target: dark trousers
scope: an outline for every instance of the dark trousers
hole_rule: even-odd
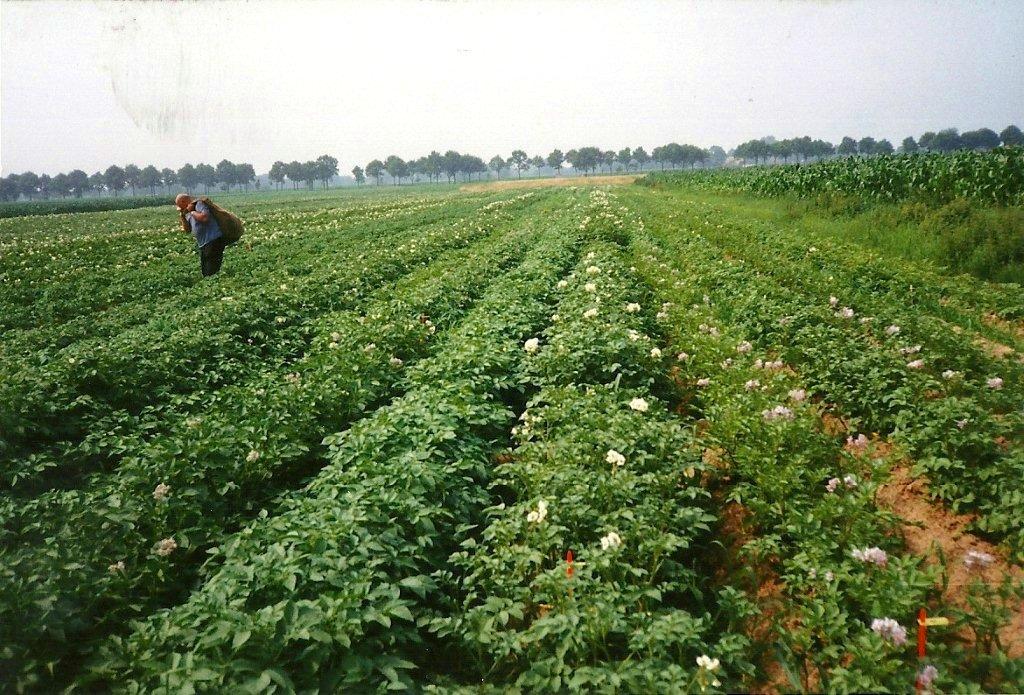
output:
[[[206,245],[200,248],[200,255],[202,276],[211,276],[219,272],[222,264],[226,243],[223,237],[219,237]]]

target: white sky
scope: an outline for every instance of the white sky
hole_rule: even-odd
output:
[[[250,161],[263,173],[274,160],[310,159],[327,152],[341,159],[340,171],[392,153],[407,158],[451,148],[489,158],[521,147],[531,155],[592,144],[606,148],[653,146],[675,141],[728,147],[762,135],[820,137],[837,142],[843,135],[885,137],[897,144],[904,136],[947,127],[1000,129],[1012,122],[1024,127],[1024,1],[917,2],[893,0],[817,2],[641,2],[370,2],[15,2],[0,0],[0,170],[54,173],[80,167],[90,173],[114,163],[179,167],[186,162]]]

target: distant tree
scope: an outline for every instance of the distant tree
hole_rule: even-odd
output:
[[[356,184],[361,185],[365,183],[365,179],[364,170],[357,165],[351,171]]]
[[[175,186],[178,182],[177,174],[172,168],[163,168],[160,173],[161,181],[162,184],[165,188],[165,192],[169,193],[173,186]]]
[[[156,187],[162,184],[160,172],[154,165],[147,165],[140,173],[139,182],[141,187],[150,189],[150,194],[155,195]]]
[[[237,179],[236,165],[229,160],[225,159],[219,162],[216,167],[216,182],[224,185],[229,188],[236,183]]]
[[[132,195],[136,195],[136,188],[140,186],[141,180],[141,169],[137,166],[133,164],[129,164],[124,167],[124,175],[127,186],[131,188]]]
[[[38,189],[40,194],[44,200],[48,200],[53,191],[52,178],[49,174],[43,174],[39,176],[39,182]]]
[[[186,164],[177,171],[178,182],[185,188],[187,193],[191,194],[192,190],[200,183],[198,173],[192,164]]]
[[[727,158],[726,151],[721,147],[716,145],[709,148],[708,150],[709,160],[712,167],[721,167],[725,162]]]
[[[961,136],[964,147],[968,149],[979,150],[977,149],[985,150],[992,149],[999,146],[1000,142],[999,136],[992,130],[988,128],[982,128],[978,130],[965,132]]]
[[[598,147],[584,147],[579,149],[576,157],[577,163],[573,167],[586,173],[596,171],[603,159],[603,153]]]
[[[54,176],[52,180],[52,190],[55,195],[59,195],[63,199],[69,194],[69,188],[67,182],[67,175],[62,172]]]
[[[875,154],[876,139],[870,137],[863,137],[857,144],[857,150],[860,155],[871,155]]]
[[[616,160],[624,169],[628,170],[631,168],[633,159],[632,155],[632,151],[629,147],[625,147],[618,152],[615,156]]]
[[[77,198],[81,198],[90,185],[89,176],[83,170],[75,169],[67,174],[67,181],[68,191]]]
[[[208,193],[211,187],[216,186],[218,179],[217,171],[212,165],[201,163],[196,165],[195,169],[198,181],[203,185],[206,193]]]
[[[332,156],[325,154],[317,158],[316,162],[317,168],[317,178],[322,181],[325,188],[329,188],[329,183],[332,178],[338,175],[338,160]]]
[[[770,154],[777,159],[775,160],[781,159],[786,163],[794,153],[793,141],[788,139],[783,140],[779,140],[771,144],[769,148]]]
[[[450,183],[455,182],[461,166],[461,156],[457,151],[449,150],[442,156],[441,163],[441,168]]]
[[[632,154],[632,158],[636,161],[641,171],[643,171],[645,166],[650,160],[650,156],[643,147],[636,147]]]
[[[426,166],[425,171],[435,182],[440,180],[439,179],[444,170],[444,157],[438,151],[432,151],[426,158]]]
[[[556,175],[560,175],[560,172],[566,160],[565,156],[559,149],[555,149],[547,156],[546,161],[548,165],[556,172]]]
[[[0,178],[0,200],[7,201],[16,201],[20,194],[20,177],[16,174],[11,174],[7,176]]]
[[[964,148],[964,143],[956,128],[948,128],[936,133],[931,142],[929,149],[941,152],[948,152]]]
[[[287,165],[282,161],[278,160],[273,163],[269,171],[268,176],[270,181],[277,185],[278,189],[280,190],[287,176]]]
[[[508,160],[509,166],[517,170],[517,178],[521,178],[521,174],[524,169],[528,168],[529,164],[529,159],[524,150],[514,150]]]
[[[545,161],[544,157],[538,155],[530,158],[530,163],[537,171],[539,176],[540,171],[545,165]]]
[[[430,163],[427,156],[420,156],[415,162],[414,170],[419,174],[426,176],[431,182],[433,179]],[[412,169],[412,162],[411,167]]]
[[[387,172],[392,178],[394,183],[400,183],[402,178],[408,176],[409,172],[408,167],[405,161],[396,155],[392,155],[387,157],[384,163],[384,167]]]
[[[608,168],[609,173],[611,173],[616,159],[616,153],[611,150],[601,151],[599,159],[600,164]]]
[[[96,192],[97,195],[102,195],[102,193],[105,188],[105,179],[102,172],[97,171],[89,176],[89,189]]]
[[[127,183],[125,170],[116,165],[111,165],[104,173],[104,181],[108,190],[112,191],[113,195],[116,197],[119,191],[123,190]]]
[[[918,152],[919,149],[918,144],[912,136],[904,138],[900,147],[900,152],[906,154],[912,154]]]
[[[847,156],[856,154],[858,150],[858,144],[854,139],[848,136],[844,136],[836,150],[837,154],[844,156]]]
[[[487,166],[480,157],[472,155],[462,155],[461,170],[467,178],[471,180],[474,174],[480,174],[487,171]]]
[[[890,141],[883,139],[877,142],[874,147],[873,153],[877,155],[888,155],[894,153],[894,148]]]
[[[488,163],[489,168],[495,173],[498,178],[501,178],[501,171],[507,167],[505,160],[499,155],[495,155]]]
[[[684,162],[689,164],[692,170],[698,163],[703,168],[710,155],[706,149],[691,145],[684,145]]]
[[[918,140],[919,148],[930,152],[933,148],[933,142],[936,136],[936,133],[929,131],[922,134]]]
[[[292,184],[293,190],[298,188],[299,183],[303,181],[305,172],[302,163],[296,160],[293,160],[285,165],[285,174],[287,178]]]
[[[378,159],[374,159],[366,165],[365,173],[376,180],[376,185],[380,185],[384,170],[384,164]]]
[[[406,161],[408,176],[412,182],[419,182],[419,177],[423,170],[420,167],[419,161],[414,159],[410,159]]]
[[[818,139],[811,142],[811,156],[815,156],[818,160],[831,156],[836,153],[837,148],[832,143]]]
[[[771,145],[763,139],[756,139],[743,142],[735,148],[735,156],[746,161],[753,160],[756,165],[761,161],[766,161],[771,152]]]
[[[235,166],[235,183],[241,185],[247,190],[249,185],[256,179],[256,175],[253,165],[249,163],[240,163]]]
[[[314,160],[308,160],[301,165],[302,171],[302,180],[306,185],[307,188],[312,189],[314,185],[319,179],[319,170],[317,162]]]
[[[1022,133],[1021,129],[1015,125],[1010,125],[1001,131],[999,135],[1002,145],[1009,147],[1014,146],[1019,146],[1024,145],[1024,133]]]

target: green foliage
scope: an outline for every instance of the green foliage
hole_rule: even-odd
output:
[[[683,185],[714,190],[739,190],[767,196],[794,195],[844,194],[880,201],[922,200],[934,204],[941,204],[957,198],[965,198],[1000,205],[1014,205],[1024,200],[1024,148],[995,148],[985,152],[968,150],[947,154],[884,155],[868,157],[846,157],[805,164],[759,168],[705,171],[675,175],[652,174],[644,181],[649,185]]]
[[[931,631],[928,663],[937,669],[936,692],[1017,691],[1024,680],[1024,661],[1008,656],[1004,628],[1020,605],[1020,583],[974,581],[957,605],[942,596],[954,557],[923,558],[904,545],[899,517],[878,503],[894,465],[913,465],[937,503],[976,515],[970,532],[1000,543],[998,554],[1019,558],[1024,551],[1020,402],[1024,365],[992,353],[991,345],[1024,349],[1015,328],[1024,311],[1021,288],[956,277],[830,239],[814,240],[719,196],[583,187],[491,194],[400,195],[392,186],[318,195],[279,193],[243,205],[251,248],[234,248],[221,277],[200,281],[190,243],[159,210],[0,220],[0,405],[0,687],[16,691],[223,692],[548,692],[910,691],[920,667],[911,642],[917,608],[952,618],[951,629]],[[911,197],[886,208],[938,235],[988,225],[990,212],[958,198],[938,206]],[[403,163],[411,176],[469,175],[483,162],[453,151]],[[831,220],[863,218],[857,194],[823,191]],[[277,168],[283,178],[313,175],[297,161]],[[1003,243],[971,236],[955,249]],[[592,147],[593,166],[609,166],[608,153]]]
[[[5,218],[46,215],[53,215],[135,209],[148,207],[169,206],[172,201],[166,196],[134,196],[130,197],[57,199],[0,203],[0,219]]]

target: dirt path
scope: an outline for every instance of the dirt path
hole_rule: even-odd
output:
[[[483,192],[523,188],[536,188],[578,186],[624,185],[633,183],[641,174],[594,176],[582,177],[556,177],[520,180],[514,179],[473,183],[469,183],[460,187],[460,191],[471,192]]]
[[[1008,575],[1019,581],[1024,579],[1024,569],[1008,564],[995,546],[973,535],[966,530],[973,516],[955,514],[929,499],[925,480],[913,477],[906,465],[897,465],[892,469],[890,479],[878,489],[876,501],[879,505],[894,512],[907,522],[903,524],[903,534],[908,550],[932,563],[937,561],[935,549],[940,549],[947,562],[948,583],[944,599],[957,606],[965,606],[969,585],[974,577],[979,577],[992,586],[997,585]],[[1024,656],[1024,605],[1018,605],[1011,623],[1000,631],[1000,638],[1007,653],[1014,657]],[[989,554],[994,560],[989,567],[968,569],[963,560],[970,550]]]

